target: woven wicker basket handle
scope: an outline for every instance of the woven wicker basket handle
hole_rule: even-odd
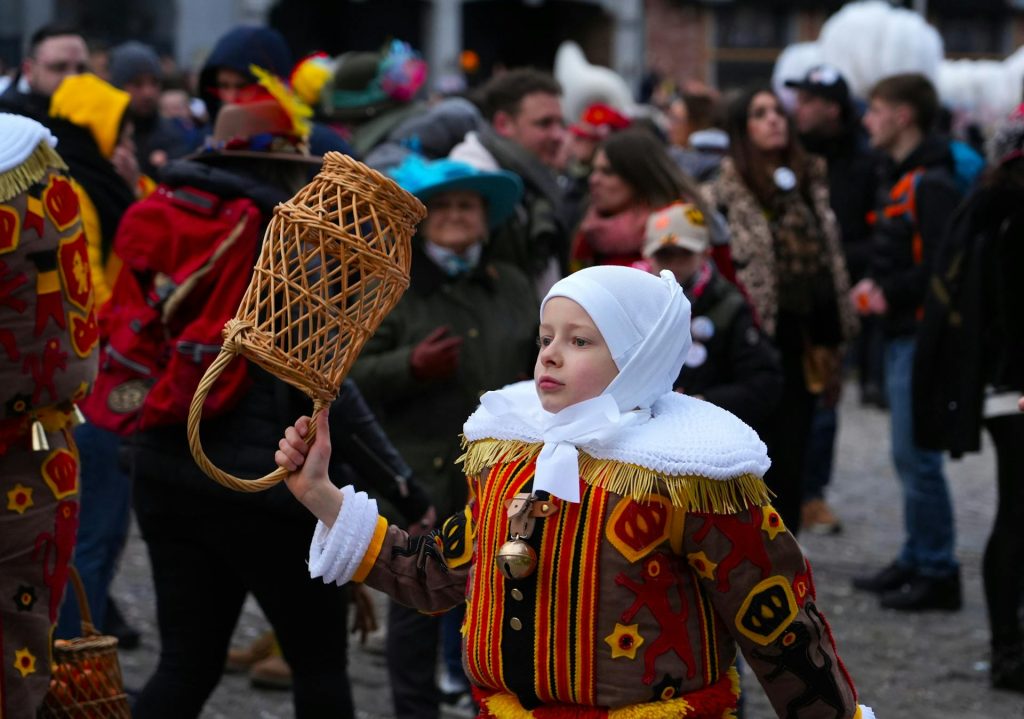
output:
[[[216,467],[203,451],[199,429],[204,402],[211,388],[227,365],[237,356],[225,343],[217,357],[208,368],[198,386],[190,407],[187,427],[189,444],[196,463],[208,476],[224,486],[237,491],[246,492],[256,492],[269,489],[287,477],[290,472],[280,467],[260,479],[240,479]],[[317,401],[314,405],[314,410],[306,442],[312,445],[316,435],[316,419],[325,406]]]
[[[68,578],[75,593],[78,605],[81,622],[82,635],[85,637],[96,636],[100,634],[93,623],[89,602],[79,573],[73,564],[68,564]]]

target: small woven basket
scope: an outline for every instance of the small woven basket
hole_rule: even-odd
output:
[[[385,176],[340,153],[328,153],[319,174],[289,201],[277,206],[266,232],[254,274],[234,318],[225,324],[223,349],[205,373],[192,400],[188,421],[188,437],[195,461],[206,474],[223,485],[239,491],[254,492],[271,487],[288,474],[280,468],[261,479],[239,479],[215,467],[203,451],[199,435],[203,401],[225,366],[239,354],[312,397],[315,417],[336,398],[342,382],[365,343],[408,288],[412,235],[427,211],[419,201]]]
[[[56,640],[53,652],[54,663],[50,688],[38,713],[39,719],[130,719],[131,713],[123,686],[123,681],[117,651],[118,640],[114,636],[102,635],[93,624],[90,609],[79,574],[72,565],[69,569],[69,579],[76,595],[82,619],[82,636],[71,640]]]

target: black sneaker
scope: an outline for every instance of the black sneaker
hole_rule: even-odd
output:
[[[920,575],[916,576],[899,588],[883,593],[880,600],[880,606],[884,608],[906,611],[940,610],[945,611],[956,611],[961,609],[962,603],[960,577],[958,573],[945,577],[931,577]]]
[[[886,592],[896,590],[906,584],[917,575],[913,568],[894,562],[874,574],[856,577],[852,580],[853,588],[880,594]]]

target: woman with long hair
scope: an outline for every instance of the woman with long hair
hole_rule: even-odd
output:
[[[730,137],[730,152],[723,162],[720,176],[707,188],[712,202],[726,216],[731,237],[731,253],[738,279],[749,295],[763,329],[778,349],[785,377],[783,397],[776,419],[766,437],[773,463],[766,480],[777,496],[776,505],[789,529],[799,530],[803,468],[815,405],[821,393],[833,404],[839,396],[839,346],[856,332],[856,320],[848,300],[849,280],[841,248],[837,222],[830,206],[824,164],[801,151],[779,99],[769,88],[753,88],[734,98],[727,109],[726,128]]]
[[[595,154],[589,182],[589,205],[573,243],[572,262],[574,268],[590,265],[630,265],[641,260],[646,221],[651,212],[678,201],[703,202],[696,184],[682,172],[671,158],[663,144],[647,130],[629,129],[614,134],[607,138]]]

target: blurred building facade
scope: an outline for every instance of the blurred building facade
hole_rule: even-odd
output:
[[[590,61],[615,68],[637,89],[648,72],[678,82],[696,80],[727,87],[769,77],[776,56],[788,43],[814,39],[826,18],[844,3],[838,0],[91,0],[0,0],[0,59],[10,66],[18,61],[31,31],[48,21],[61,20],[79,26],[99,47],[134,38],[150,43],[185,67],[197,67],[219,35],[238,23],[267,23],[283,31],[297,57],[318,49],[331,53],[378,48],[391,37],[407,40],[426,54],[436,80],[465,70],[484,78],[496,67],[526,65],[550,67],[557,47],[566,38],[579,42]],[[1002,58],[1024,42],[1024,2],[1017,0],[907,0],[902,4],[924,11],[943,36],[948,57]],[[471,51],[472,63],[467,65],[463,50]]]

